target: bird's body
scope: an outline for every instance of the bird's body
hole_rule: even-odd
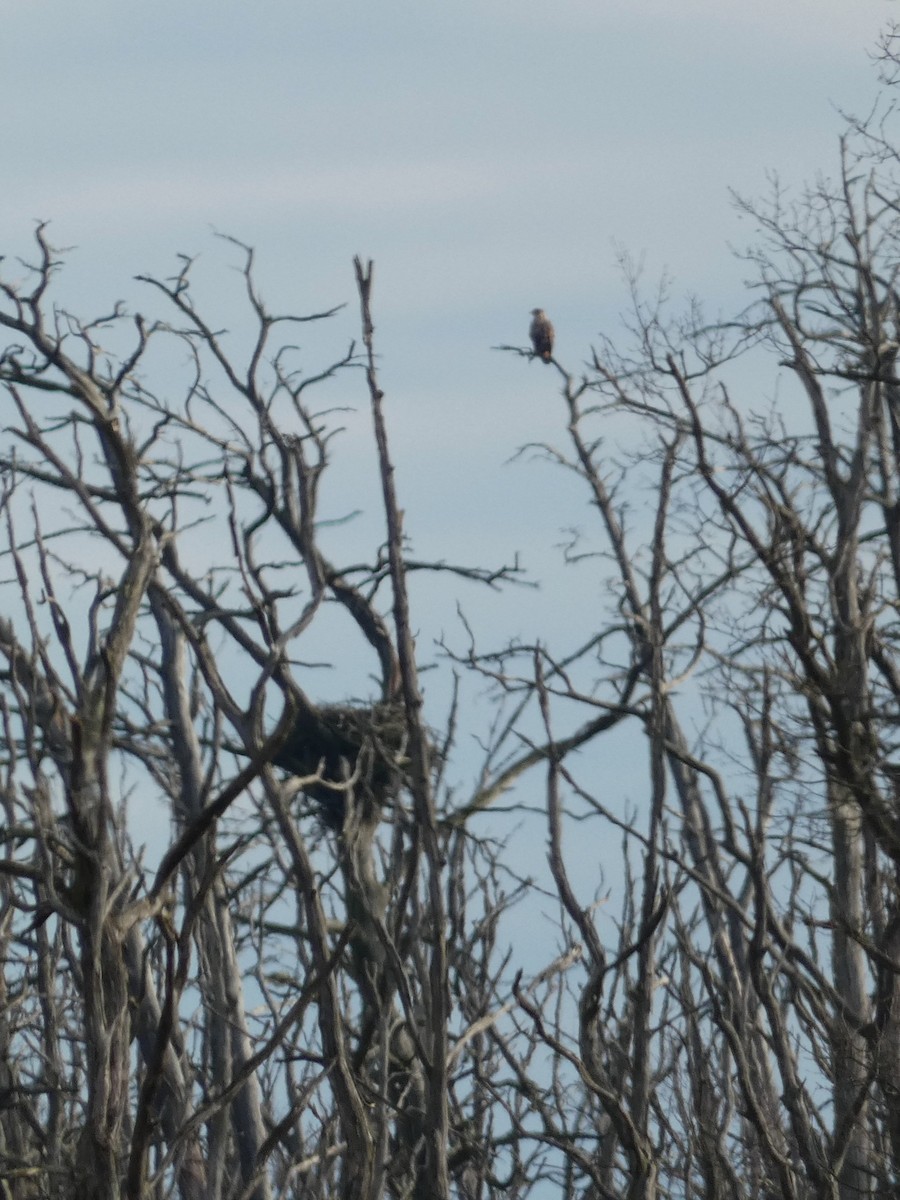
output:
[[[554,339],[554,327],[541,308],[532,309],[532,320],[529,331],[535,355],[541,358],[544,363],[551,363]]]

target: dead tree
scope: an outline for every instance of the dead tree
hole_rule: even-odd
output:
[[[577,1054],[526,1004],[544,1045],[576,1066],[603,1147],[589,1168],[574,1128],[556,1136],[591,1195],[836,1198],[892,1196],[897,1186],[898,866],[897,755],[900,449],[898,391],[900,217],[883,161],[896,162],[881,124],[876,138],[862,125],[843,142],[837,183],[821,183],[788,208],[778,192],[770,205],[747,206],[760,232],[747,257],[756,273],[756,295],[747,311],[729,324],[706,322],[697,307],[677,321],[633,290],[633,349],[603,341],[581,379],[557,365],[569,445],[541,447],[547,460],[580,476],[599,526],[566,550],[572,564],[597,560],[612,617],[576,648],[520,645],[459,655],[516,703],[516,728],[538,711],[545,736],[495,775],[463,813],[470,820],[541,758],[551,763],[546,797],[554,878],[568,919],[590,952],[578,999],[580,1032]],[[578,819],[582,847],[591,828],[621,830],[637,871],[628,890],[629,945],[614,960],[629,989],[617,998],[593,900],[570,884],[559,832],[565,810]],[[633,728],[646,743],[646,805],[637,817],[603,786],[604,765],[632,755]],[[634,495],[652,496],[652,509],[637,519]],[[775,404],[758,381],[780,376]]]
[[[344,572],[329,559],[320,530],[320,489],[345,403],[320,412],[310,404],[314,389],[349,385],[357,351],[321,370],[302,372],[287,331],[329,318],[334,310],[296,319],[271,315],[255,289],[252,254],[241,247],[254,344],[241,360],[194,306],[189,261],[173,280],[144,280],[164,304],[157,319],[116,311],[90,323],[55,309],[51,296],[58,263],[42,226],[22,282],[5,281],[0,325],[9,336],[0,360],[8,438],[2,459],[7,615],[0,624],[5,731],[3,1107],[0,1117],[0,1174],[7,1194],[65,1197],[209,1197],[449,1195],[449,1160],[469,1124],[461,1113],[451,1131],[448,1102],[449,990],[444,905],[446,835],[438,826],[431,787],[442,760],[420,711],[405,586],[407,566],[372,350],[371,267],[358,272],[371,403],[384,487],[385,541],[368,562]],[[317,657],[314,625],[338,610],[359,641],[352,660],[367,662],[354,699],[323,704],[303,656]],[[169,348],[191,367],[177,402],[169,385],[154,391],[144,368]],[[464,575],[496,585],[517,572],[466,569]],[[367,695],[371,666],[380,684]]]
[[[2,277],[0,368],[3,401],[0,695],[4,732],[0,877],[0,1196],[30,1197],[474,1200],[559,1195],[569,1200],[852,1198],[896,1195],[900,1156],[898,636],[900,597],[899,227],[888,125],[856,125],[844,144],[839,177],[798,200],[747,207],[757,225],[750,306],[733,322],[707,322],[696,307],[677,320],[633,289],[632,343],[602,339],[580,377],[554,359],[562,437],[533,451],[580,480],[592,519],[562,549],[568,605],[592,624],[571,646],[567,623],[489,648],[472,621],[462,646],[446,639],[459,690],[445,727],[423,708],[409,577],[431,568],[493,586],[515,581],[519,563],[490,571],[413,558],[393,478],[389,395],[377,370],[372,264],[355,263],[363,340],[335,363],[316,365],[316,334],[333,309],[298,318],[271,314],[258,292],[252,253],[240,246],[250,337],[242,350],[195,304],[191,261],[170,280],[148,280],[144,317],[120,309],[90,322],[53,307],[55,254],[39,228],[35,262]],[[340,430],[361,397],[377,451],[370,497],[384,521],[366,556],[341,552],[327,481],[341,479]],[[486,683],[493,696],[475,719],[484,759],[472,788],[454,779],[457,728]],[[522,871],[506,837],[547,846],[547,873]],[[355,681],[325,698],[325,662]]]

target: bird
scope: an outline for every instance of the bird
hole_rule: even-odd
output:
[[[540,357],[544,363],[551,363],[554,338],[554,327],[541,308],[534,308],[532,312],[532,320],[529,331],[534,350],[534,355]]]

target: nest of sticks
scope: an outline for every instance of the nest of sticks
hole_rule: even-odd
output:
[[[310,780],[303,787],[304,792],[318,803],[323,821],[332,828],[342,829],[349,799],[358,807],[364,804],[373,814],[397,793],[407,761],[406,754],[407,733],[404,707],[399,703],[384,702],[371,705],[325,705],[301,715],[283,747],[273,759],[273,763],[296,777]]]

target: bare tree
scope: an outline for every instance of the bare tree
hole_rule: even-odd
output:
[[[527,767],[549,758],[548,805],[552,872],[566,915],[588,951],[588,978],[578,987],[579,1043],[575,1054],[533,1005],[529,1010],[548,1049],[576,1064],[610,1170],[592,1184],[595,1195],[814,1196],[891,1196],[898,1188],[897,1099],[898,846],[897,669],[899,411],[897,381],[900,239],[893,144],[886,123],[850,121],[836,182],[822,181],[790,205],[777,187],[769,204],[743,206],[756,223],[759,241],[748,251],[757,297],[736,321],[708,323],[695,305],[682,320],[667,320],[665,291],[648,304],[633,277],[632,349],[603,341],[580,378],[557,367],[568,414],[568,447],[542,446],[547,460],[580,476],[599,520],[599,539],[574,540],[567,553],[572,570],[596,560],[615,615],[585,643],[551,650],[547,641],[461,655],[514,701],[520,726],[532,706],[541,714],[545,738],[476,796],[468,813],[486,806]],[[560,806],[586,829],[616,824],[639,865],[622,908],[627,938],[612,977],[589,895],[577,899],[560,858]],[[605,793],[603,766],[632,751],[627,730],[637,725],[647,742],[646,807],[636,819]],[[583,1144],[571,1125],[558,1142],[583,1173]],[[629,520],[639,495],[653,496],[653,516]],[[571,732],[573,702],[586,709],[586,720]]]
[[[254,288],[251,254],[243,249],[247,301],[257,333],[240,364],[194,306],[187,260],[174,281],[145,280],[162,295],[172,316],[153,322],[118,311],[88,324],[58,310],[48,298],[57,261],[41,227],[24,283],[5,283],[3,381],[12,413],[12,447],[3,457],[8,602],[0,630],[5,679],[7,856],[4,866],[6,974],[4,1179],[40,1194],[110,1197],[178,1193],[192,1197],[341,1193],[348,1196],[449,1195],[449,995],[444,888],[446,837],[439,833],[432,787],[442,758],[422,719],[406,594],[403,542],[372,351],[371,268],[357,264],[367,373],[385,490],[386,542],[370,563],[340,570],[325,556],[318,530],[320,482],[328,465],[333,415],[310,408],[307,391],[358,362],[355,350],[313,377],[300,374],[283,328],[328,317],[273,317]],[[294,655],[328,605],[341,608],[380,673],[378,693],[342,704],[315,703],[301,681],[311,672]],[[177,404],[148,385],[144,365],[160,344],[188,352],[189,380]],[[172,827],[155,871],[145,869],[130,834],[146,837],[152,810]],[[516,572],[464,573],[497,584]],[[389,589],[393,632],[378,605]]]
[[[448,665],[494,696],[481,770],[467,795],[447,783],[463,713],[424,714],[408,581],[414,572],[449,571],[468,584],[513,585],[519,563],[492,568],[415,559],[404,534],[375,345],[372,264],[355,262],[363,341],[327,367],[308,367],[318,328],[336,309],[298,317],[271,314],[258,291],[252,253],[240,245],[249,337],[244,349],[196,305],[190,260],[170,280],[146,278],[145,316],[116,311],[86,322],[54,304],[57,258],[40,226],[34,261],[3,277],[2,595],[3,857],[0,861],[0,1184],[6,1197],[360,1198],[752,1199],[896,1196],[900,1155],[898,624],[900,597],[899,218],[889,126],[850,121],[836,184],[822,182],[797,201],[745,206],[757,226],[750,305],[734,322],[707,322],[695,305],[674,321],[634,283],[630,341],[601,341],[580,376],[554,359],[566,440],[537,448],[550,468],[576,474],[596,523],[570,538],[563,567],[597,611],[591,635],[570,646],[566,627],[490,648],[476,634],[445,647]],[[385,535],[364,560],[338,555],[326,488],[340,466],[338,433],[354,393],[370,410]],[[523,878],[505,844],[508,808],[549,846],[546,878]],[[323,700],[321,665],[335,643],[360,673],[340,702]],[[515,932],[540,915],[559,931],[542,957]]]

